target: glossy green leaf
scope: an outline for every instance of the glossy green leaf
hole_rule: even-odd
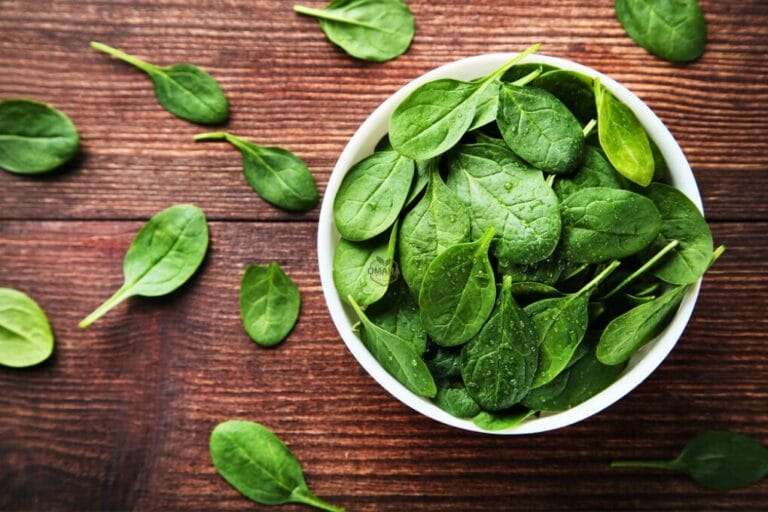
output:
[[[411,205],[415,200],[419,198],[421,194],[426,188],[429,182],[431,173],[434,171],[439,171],[438,163],[439,164],[438,158],[433,158],[428,160],[415,162],[415,171],[413,179],[406,201],[406,206]]]
[[[261,146],[240,137],[224,132],[214,132],[196,135],[194,141],[227,141],[240,151],[243,161],[243,170],[245,178],[250,187],[265,200],[279,208],[291,211],[305,211],[314,207],[320,198],[314,177],[304,162],[296,155],[282,148]]]
[[[127,250],[123,263],[124,283],[117,292],[78,324],[82,329],[87,327],[117,305],[132,296],[143,296],[152,297],[166,295],[183,285],[195,272],[203,261],[208,247],[209,237],[207,222],[203,210],[193,205],[175,205],[154,215],[140,230]]]
[[[399,280],[390,285],[386,295],[380,300],[372,304],[366,311],[369,318],[376,325],[394,334],[413,345],[414,349],[420,354],[425,353],[427,346],[427,335],[422,324],[417,302],[403,281]]]
[[[442,409],[452,415],[459,418],[472,418],[481,412],[481,408],[468,392],[464,386],[459,384],[440,388],[434,400],[435,404]]]
[[[547,91],[559,99],[573,114],[579,120],[581,124],[585,125],[591,120],[597,118],[592,78],[577,72],[564,70],[552,70],[543,74],[533,81],[530,85]]]
[[[54,107],[46,104],[24,99],[0,101],[0,168],[18,174],[38,174],[47,172],[59,167],[72,159],[79,149],[79,136],[76,128],[68,116]]]
[[[559,177],[555,180],[553,188],[561,201],[570,195],[582,189],[596,187],[616,188],[617,189],[624,188],[620,176],[613,167],[605,158],[600,151],[589,145],[585,146],[583,161],[577,171],[566,177]]]
[[[244,328],[253,341],[262,346],[273,346],[284,340],[293,328],[298,318],[300,309],[300,296],[298,287],[283,271],[276,262],[265,266],[253,265],[247,267],[242,278],[239,295],[241,318]]]
[[[9,288],[0,288],[0,365],[18,368],[33,366],[46,360],[52,354],[54,347],[54,336],[46,314],[32,298],[20,291]]]
[[[468,130],[472,131],[496,121],[498,111],[500,82],[493,82],[484,92],[482,96],[478,101],[473,121]],[[514,81],[514,85],[521,86],[528,84],[542,73],[541,66],[536,66],[527,74]]]
[[[229,106],[228,101],[218,82],[210,75],[193,64],[178,64],[166,67],[160,67],[141,60],[122,51],[97,42],[91,42],[91,47],[134,66],[148,75],[153,83],[157,100],[167,111],[182,119],[204,125],[224,123],[229,117]]]
[[[557,283],[563,272],[565,264],[559,251],[555,251],[550,257],[532,264],[523,264],[500,260],[497,263],[499,274],[510,276],[513,283],[524,282],[534,282],[546,285],[553,285]]]

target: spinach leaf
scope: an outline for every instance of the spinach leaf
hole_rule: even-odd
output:
[[[284,340],[293,328],[298,318],[300,309],[300,296],[298,287],[283,271],[276,262],[265,266],[253,265],[247,267],[241,282],[239,297],[242,323],[246,331],[253,341],[262,346],[273,346]]]
[[[473,238],[479,238],[489,227],[493,227],[498,235],[498,241],[494,252],[500,260],[525,264],[535,263],[552,255],[558,243],[561,226],[559,207],[556,195],[544,181],[542,173],[531,168],[509,150],[496,145],[483,143],[462,145],[452,155],[447,184],[469,208]]]
[[[511,286],[512,295],[519,301],[527,301],[550,297],[554,297],[563,296],[564,294],[552,286],[543,283],[535,282],[513,282]]]
[[[461,347],[437,347],[426,361],[431,373],[438,382],[449,382],[461,378]]]
[[[653,201],[661,215],[662,221],[661,230],[652,248],[658,250],[674,240],[679,241],[672,254],[663,260],[655,269],[654,274],[661,280],[674,285],[691,284],[700,278],[709,267],[713,250],[713,240],[710,228],[699,210],[684,193],[668,185],[654,183],[647,190],[647,196]]]
[[[90,42],[91,47],[134,66],[147,74],[153,83],[155,94],[158,101],[167,111],[182,119],[204,125],[224,123],[229,117],[229,106],[228,101],[218,82],[210,75],[193,64],[178,64],[166,67],[160,67],[146,62],[119,50],[97,42]]]
[[[414,347],[412,343],[376,325],[367,317],[351,295],[348,300],[354,309],[362,324],[361,340],[381,366],[386,370],[408,389],[417,395],[431,398],[436,396],[437,390],[433,377],[420,354]]]
[[[677,458],[671,460],[659,461],[638,460],[634,461],[612,461],[610,467],[615,468],[646,468],[670,470],[687,474],[698,484],[707,488],[722,491],[726,491],[751,485],[768,476],[768,449],[757,441],[745,435],[726,431],[708,431],[695,436],[685,447]]]
[[[248,498],[260,504],[271,505],[290,503],[299,503],[330,512],[343,512],[342,508],[330,504],[315,496],[307,486],[300,463],[278,437],[266,427],[258,423],[239,420],[228,420],[217,425],[211,433],[210,442],[210,453],[213,464],[220,475],[233,487]]]
[[[619,262],[615,260],[580,290],[564,297],[544,299],[526,306],[525,311],[532,319],[540,341],[538,370],[532,384],[533,388],[543,386],[559,375],[569,363],[586,333],[589,316],[589,297],[599,284],[619,266]]]
[[[0,168],[18,174],[38,174],[47,172],[59,167],[73,158],[79,148],[79,136],[76,128],[68,116],[52,106],[25,99],[0,101]]]
[[[338,245],[334,256],[333,273],[334,283],[338,292],[343,299],[351,295],[360,305],[367,306],[381,299],[385,294],[392,279],[395,247],[397,238],[397,225],[395,223],[387,238],[380,236],[374,239],[362,242],[352,242],[341,239]]]
[[[585,145],[584,157],[581,165],[577,171],[571,175],[566,177],[561,177],[556,180],[553,187],[561,201],[572,194],[584,188],[597,187],[615,188],[618,189],[624,188],[620,176],[613,167],[605,158],[600,151],[589,145]]]
[[[399,241],[399,258],[403,277],[415,296],[419,294],[422,281],[429,265],[437,256],[448,248],[458,243],[470,241],[470,222],[468,209],[443,182],[436,167],[430,173],[428,189],[420,201],[404,218]]]
[[[500,82],[494,82],[483,92],[483,96],[479,99],[473,121],[468,131],[474,130],[491,123],[496,120],[498,110]],[[542,72],[540,65],[526,75],[513,82],[514,85],[521,86],[525,85],[539,76]]]
[[[592,78],[577,72],[558,69],[546,72],[533,81],[530,85],[547,91],[559,99],[580,122],[585,125],[597,117],[593,87]]]
[[[441,387],[438,391],[434,401],[437,406],[454,416],[460,418],[472,418],[481,412],[481,408],[468,392],[463,385],[453,385],[446,387]]]
[[[369,318],[373,323],[412,344],[414,348],[419,354],[423,354],[427,348],[427,336],[422,324],[417,302],[402,280],[398,280],[391,285],[384,298],[372,304],[366,311]]]
[[[597,112],[599,142],[608,159],[618,172],[631,181],[643,187],[648,186],[653,179],[655,166],[653,155],[647,134],[634,113],[603,87],[599,80],[595,79],[594,83]]]
[[[513,410],[501,412],[492,412],[482,411],[473,418],[473,423],[479,427],[489,431],[496,431],[505,430],[519,425],[534,415],[537,411],[531,411],[523,409],[513,409]]]
[[[643,250],[653,242],[659,234],[662,222],[660,214],[653,202],[645,197],[629,191],[602,187],[594,187],[579,190],[566,198],[561,204],[562,224],[562,248],[564,256],[571,261],[587,263],[596,263],[614,259],[621,259]]]
[[[626,361],[640,348],[659,335],[665,328],[676,312],[687,290],[686,286],[680,286],[669,291],[654,300],[635,307],[613,319],[603,332],[597,347],[597,357],[602,363],[610,365],[620,364]]]
[[[507,145],[520,157],[537,168],[555,174],[566,174],[574,170],[581,160],[584,143],[582,128],[578,121],[565,105],[549,92],[533,87],[522,87],[511,84],[503,84],[500,89],[497,124]]]
[[[345,239],[353,241],[367,240],[383,232],[393,224],[401,212],[408,195],[414,172],[414,161],[393,151],[383,151],[375,153],[356,164],[348,171],[337,193],[334,203],[334,218],[337,229]]]
[[[501,82],[512,83],[517,81],[535,71],[541,71],[541,73],[545,73],[557,70],[560,68],[546,64],[540,63],[524,63],[522,64],[518,64],[511,68],[503,74],[500,80]]]
[[[560,278],[563,272],[565,264],[558,250],[548,258],[532,264],[521,264],[499,259],[497,266],[500,274],[510,276],[513,283],[526,282],[532,282],[550,286],[556,284]]]
[[[465,345],[462,351],[462,378],[468,392],[483,409],[493,411],[506,409],[518,403],[530,390],[537,368],[539,338],[533,323],[526,313],[518,306],[512,295],[511,288],[512,282],[509,276],[504,276],[500,301],[494,313],[479,333]]]
[[[202,210],[196,206],[181,204],[172,206],[156,214],[142,227],[127,250],[123,263],[124,283],[117,292],[78,324],[80,328],[86,328],[116,306],[128,298],[134,296],[156,297],[168,294],[180,287],[193,275],[203,261],[208,247],[209,235],[206,219]]]
[[[22,292],[9,288],[0,288],[0,365],[18,368],[33,366],[46,360],[52,354],[54,347],[54,336],[46,314],[34,300]]]
[[[295,5],[294,12],[318,19],[321,28],[329,40],[340,47],[351,56],[363,60],[381,62],[396,58],[409,48],[415,32],[414,17],[405,2],[401,0],[332,0],[324,10]]]
[[[707,30],[706,21],[698,0],[616,0],[615,5],[617,18],[629,36],[639,45],[649,52],[672,62],[689,62],[697,59],[703,54],[707,38]]]
[[[243,161],[243,171],[247,183],[263,199],[280,208],[291,211],[305,211],[314,207],[320,198],[314,178],[307,166],[298,156],[282,148],[261,146],[237,136],[224,132],[203,133],[194,137],[194,141],[227,141],[240,151]]]
[[[394,148],[400,153],[416,160],[425,160],[441,154],[453,147],[469,129],[473,122],[479,102],[485,98],[486,89],[492,87],[506,71],[530,54],[538,50],[539,45],[534,45],[521,53],[481,80],[472,82],[467,82],[451,79],[441,79],[424,84],[411,93],[396,109],[390,118],[389,129],[390,140]]]
[[[496,287],[494,275],[488,256],[489,248],[495,232],[491,226],[482,238],[474,242],[457,244],[449,248],[436,257],[428,267],[422,285],[419,297],[419,303],[423,325],[436,344],[443,346],[454,346],[464,343],[477,334],[485,323],[493,308],[496,296]]]
[[[409,206],[417,199],[427,186],[429,182],[431,173],[434,171],[439,171],[439,158],[433,158],[428,160],[415,162],[415,173],[406,201],[405,205]]]

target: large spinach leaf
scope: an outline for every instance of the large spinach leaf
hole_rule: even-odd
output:
[[[239,297],[242,323],[246,331],[253,341],[262,346],[273,346],[284,340],[293,328],[299,316],[301,298],[298,287],[283,271],[276,262],[265,266],[253,265],[247,267],[241,282]]]
[[[9,288],[0,288],[0,365],[18,368],[33,366],[47,360],[54,350],[54,336],[46,314],[34,300],[22,292]]]

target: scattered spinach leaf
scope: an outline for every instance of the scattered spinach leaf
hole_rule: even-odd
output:
[[[0,365],[17,368],[33,366],[45,361],[52,354],[54,347],[54,336],[46,314],[34,300],[22,292],[11,288],[0,288]]]
[[[299,315],[301,301],[298,287],[283,271],[276,262],[265,266],[253,265],[247,267],[241,282],[239,297],[242,324],[252,340],[261,346],[273,346],[284,340],[293,328]]]

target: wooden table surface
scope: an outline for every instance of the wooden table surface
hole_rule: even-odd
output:
[[[47,311],[58,339],[55,357],[37,368],[19,371],[0,369],[0,510],[252,510],[256,508],[215,474],[208,455],[208,435],[217,422],[234,417],[261,421],[277,432],[301,459],[312,488],[322,497],[353,510],[768,510],[768,482],[731,493],[708,492],[673,474],[607,469],[613,458],[672,456],[694,432],[721,427],[749,433],[768,444],[768,4],[765,0],[702,1],[710,29],[705,57],[691,66],[675,66],[652,57],[627,38],[615,18],[612,0],[410,0],[419,27],[411,49],[401,58],[381,65],[356,62],[328,44],[314,21],[294,15],[289,0],[0,0],[0,97],[31,97],[54,104],[72,116],[82,135],[82,155],[62,172],[36,179],[0,172],[0,285],[26,290]],[[102,41],[163,64],[190,60],[217,76],[233,105],[228,129],[262,143],[284,146],[306,159],[323,191],[336,157],[367,114],[407,81],[440,64],[477,53],[519,50],[538,40],[544,53],[576,60],[621,80],[655,110],[683,147],[695,172],[717,242],[728,244],[728,252],[707,275],[693,319],[673,353],[648,380],[615,406],[575,426],[537,436],[499,437],[462,432],[426,419],[393,399],[366,374],[345,348],[330,319],[320,289],[315,244],[318,210],[290,215],[266,205],[244,183],[238,153],[223,145],[193,143],[192,136],[203,129],[172,117],[157,105],[145,76],[88,48],[89,40]],[[156,211],[178,202],[195,202],[208,213],[213,244],[203,268],[185,287],[165,299],[128,301],[85,332],[75,324],[121,284],[121,257],[139,225]],[[301,287],[303,306],[300,322],[285,344],[267,351],[250,342],[240,325],[236,290],[245,264],[278,261]]]

